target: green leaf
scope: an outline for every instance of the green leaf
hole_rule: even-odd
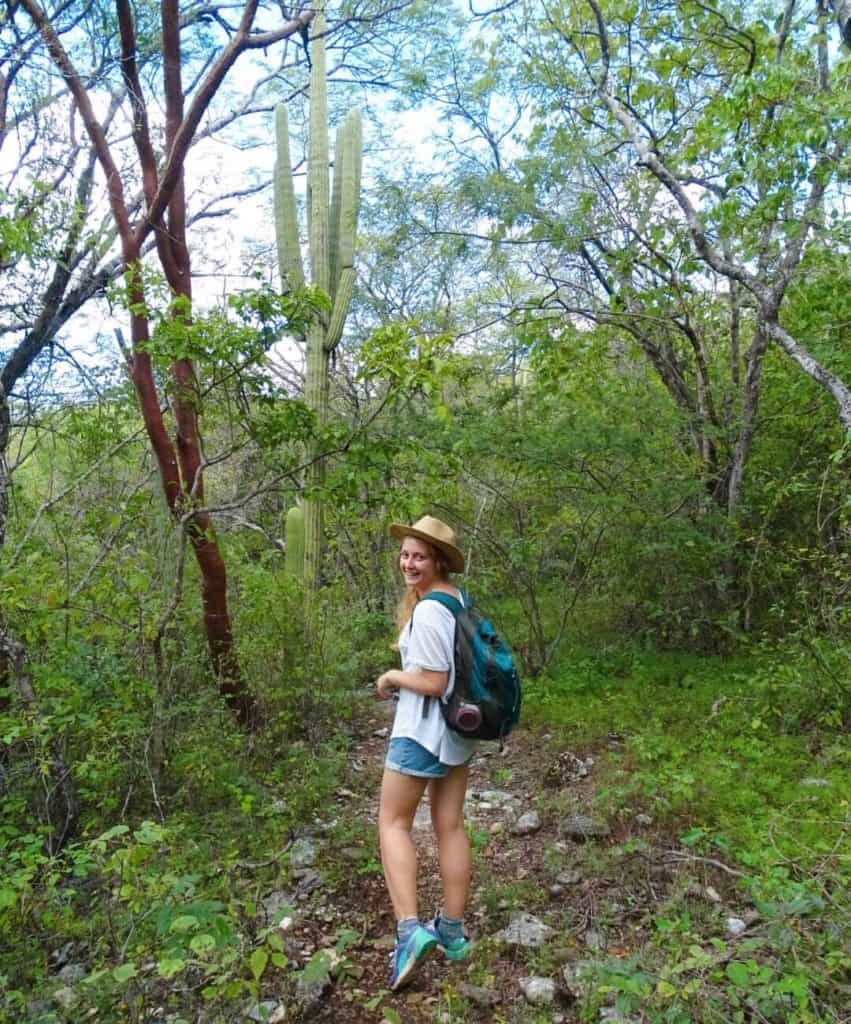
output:
[[[250,960],[250,968],[255,980],[259,980],[265,970],[269,960],[269,955],[265,949],[259,948],[252,953]]]
[[[137,976],[137,969],[134,963],[128,962],[113,969],[112,975],[118,983],[124,983]]]
[[[733,961],[726,966],[726,976],[738,987],[747,987],[750,981],[750,972],[744,963],[737,961]]]
[[[198,918],[193,915],[180,915],[172,921],[169,930],[176,933],[185,933],[197,927],[199,923]]]
[[[202,933],[193,937],[189,944],[190,949],[200,957],[210,952],[215,946],[215,940],[213,936],[207,933]]]
[[[178,957],[163,957],[158,963],[158,972],[162,978],[170,979],[183,970],[186,965],[185,960]]]
[[[384,1019],[393,1024],[402,1024],[402,1020],[400,1016],[396,1011],[389,1007],[384,1007],[383,1010]]]

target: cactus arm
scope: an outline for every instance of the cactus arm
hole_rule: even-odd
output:
[[[304,510],[298,506],[294,506],[287,511],[285,523],[285,572],[299,578],[303,578],[304,570]]]
[[[329,156],[328,152],[326,62],[324,33],[327,27],[324,11],[319,9],[313,23],[314,32],[321,37],[313,42],[313,57],[310,86],[309,192],[309,225],[312,283],[330,293],[328,249],[329,245]]]
[[[324,343],[325,351],[330,353],[339,342],[342,335],[344,324],[348,313],[356,276],[352,266],[342,268],[334,301],[331,318]]]
[[[354,253],[359,210],[362,142],[362,130],[359,112],[351,111],[346,119],[343,141],[340,208],[339,215],[337,266],[340,272],[354,266]]]
[[[345,137],[345,123],[338,127],[335,140],[334,155],[333,182],[329,215],[329,271],[330,293],[333,298],[336,294],[340,272],[339,251],[341,196],[343,179]]]
[[[290,155],[288,120],[285,104],[279,104],[275,111],[275,121],[277,145],[277,158],[274,171],[274,200],[277,249],[282,291],[302,286],[304,282],[304,272],[298,230],[297,210]]]

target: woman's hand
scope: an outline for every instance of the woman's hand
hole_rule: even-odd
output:
[[[389,699],[396,690],[398,690],[398,685],[391,681],[394,670],[391,670],[382,674],[378,679],[376,683],[376,688],[378,696],[382,699]]]

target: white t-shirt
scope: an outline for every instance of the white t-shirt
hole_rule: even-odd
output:
[[[404,625],[398,641],[403,671],[449,671],[447,686],[443,696],[448,699],[454,686],[454,643],[455,621],[453,614],[436,600],[419,601],[414,610],[412,629],[410,620]],[[476,741],[467,738],[448,728],[435,698],[428,700],[427,714],[423,716],[426,700],[426,696],[401,687],[392,731],[391,738],[409,738],[416,741],[445,764],[454,765],[465,763],[476,750]]]

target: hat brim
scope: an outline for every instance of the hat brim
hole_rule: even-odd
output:
[[[453,572],[463,572],[465,563],[463,554],[458,548],[427,533],[404,524],[392,523],[389,528],[390,535],[401,542],[406,537],[412,537],[422,540],[442,552],[447,558],[447,568]]]

